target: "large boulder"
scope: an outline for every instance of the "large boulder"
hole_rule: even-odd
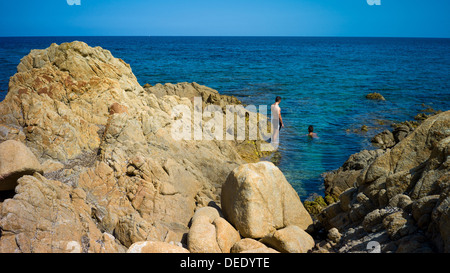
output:
[[[286,179],[280,170],[272,162],[262,161],[264,162],[245,164],[240,166],[232,171],[222,187],[221,200],[222,209],[225,216],[239,231],[243,237],[254,238],[261,238],[277,230],[290,225],[296,225],[305,231],[312,223],[312,218],[304,207],[298,195]]]
[[[15,140],[8,140],[0,143],[0,191],[5,190],[13,190],[17,183],[17,179],[25,175],[31,175],[35,172],[43,173],[41,165],[36,157],[30,150],[30,149],[20,142]]]
[[[93,48],[82,42],[72,42],[59,45],[53,43],[48,49],[38,50],[33,50],[21,60],[17,68],[17,73],[11,78],[7,95],[0,108],[0,123],[5,124],[12,128],[23,128],[27,140],[27,144],[38,157],[52,158],[60,161],[64,161],[75,158],[86,152],[95,152],[100,143],[99,126],[106,125],[109,114],[108,109],[114,102],[119,102],[125,105],[136,104],[134,98],[144,91],[133,74],[129,65],[120,59],[114,58],[110,52],[99,47]],[[134,113],[137,108],[133,107]]]

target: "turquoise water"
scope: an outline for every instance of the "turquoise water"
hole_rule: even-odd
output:
[[[437,110],[450,110],[450,39],[380,38],[260,37],[40,37],[36,38],[0,38],[0,90],[7,90],[9,77],[13,75],[19,62],[31,49],[48,47],[52,42],[59,43],[80,40],[92,46],[100,46],[111,51],[113,55],[129,63],[140,84],[195,82],[217,89],[220,93],[234,95],[247,104],[260,105],[271,105],[277,95],[282,97],[281,108],[285,127],[281,131],[279,151],[272,158],[303,200],[313,193],[323,194],[322,173],[340,167],[350,155],[364,149],[372,149],[370,138],[382,130],[389,127],[389,123],[411,119],[427,105]],[[379,91],[387,101],[372,101],[365,99],[365,94]],[[308,125],[314,125],[319,138],[311,140],[306,137]],[[364,124],[369,127],[368,133],[361,133],[358,129]],[[0,92],[0,101],[4,96],[6,92]]]

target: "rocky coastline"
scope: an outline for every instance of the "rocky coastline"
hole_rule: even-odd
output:
[[[449,191],[450,111],[427,117],[415,128],[400,127],[393,132],[378,136],[381,149],[353,154],[341,168],[325,176],[326,196],[323,202],[303,202],[278,168],[268,161],[259,161],[265,154],[260,148],[261,141],[174,140],[171,135],[174,105],[184,105],[193,110],[195,97],[202,97],[202,107],[217,105],[225,112],[224,106],[242,104],[236,97],[222,95],[214,89],[194,83],[140,85],[128,64],[114,56],[107,50],[76,41],[33,51],[22,59],[10,81],[7,96],[0,104],[0,253],[24,252],[131,253],[257,253],[368,252],[372,246],[383,252],[450,252],[450,200]],[[246,117],[246,113],[237,111],[236,115]]]
[[[278,169],[271,163],[258,163],[260,157],[265,155],[257,141],[243,140],[226,141],[210,140],[174,140],[171,133],[174,106],[184,105],[193,110],[193,97],[202,97],[202,107],[211,104],[220,106],[241,104],[236,98],[219,94],[216,90],[193,83],[139,85],[128,64],[112,56],[110,52],[99,47],[93,48],[82,42],[55,44],[44,50],[33,50],[21,60],[15,75],[11,77],[7,96],[0,104],[0,252],[146,252],[218,252],[243,251],[271,252],[278,251],[257,241],[263,237],[275,244],[280,242],[273,233],[289,227],[288,232],[301,233],[304,238],[310,235],[303,231],[312,221],[295,192]],[[250,201],[233,199],[238,203],[221,201],[222,184],[243,172],[248,185],[258,184],[253,169],[277,172],[277,177],[267,178],[267,183],[278,187],[283,184],[283,191],[276,193],[286,195],[286,200],[267,210],[265,233],[241,237],[245,229],[254,229],[255,221],[248,221],[238,230],[223,217],[222,208],[227,207],[227,219],[233,219],[233,211],[242,212]],[[253,190],[247,187],[227,188],[227,194],[240,196],[243,192],[252,196],[260,190],[257,185]],[[309,247],[297,246],[296,251],[306,251],[314,241],[308,237]],[[236,115],[247,119],[246,111],[236,111]],[[302,230],[290,229],[291,225],[300,225]],[[227,133],[236,133],[233,129],[225,128]],[[281,211],[286,217],[274,217]],[[251,205],[246,213],[253,216]],[[296,206],[288,206],[288,202],[295,202]]]
[[[317,226],[328,231],[328,238],[317,244],[313,252],[360,252],[417,253],[450,252],[450,246],[450,205],[450,167],[448,159],[450,154],[450,111],[443,112],[427,109],[428,114],[421,113],[416,116],[414,121],[408,121],[393,125],[393,131],[386,130],[374,136],[371,143],[380,148],[375,150],[364,150],[351,156],[339,169],[324,174],[326,202],[320,199],[304,204],[317,219]]]

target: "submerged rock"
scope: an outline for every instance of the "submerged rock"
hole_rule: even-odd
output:
[[[366,95],[367,100],[368,99],[375,100],[380,100],[385,101],[385,99],[380,93],[374,92],[372,93],[370,93]]]

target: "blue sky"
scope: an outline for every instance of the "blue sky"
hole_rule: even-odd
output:
[[[0,36],[123,36],[161,36],[272,36],[362,36],[405,37],[443,37],[450,38],[450,0],[381,0],[381,6],[369,6],[366,0],[146,0],[81,0],[81,6],[69,6],[66,0],[0,0]]]

